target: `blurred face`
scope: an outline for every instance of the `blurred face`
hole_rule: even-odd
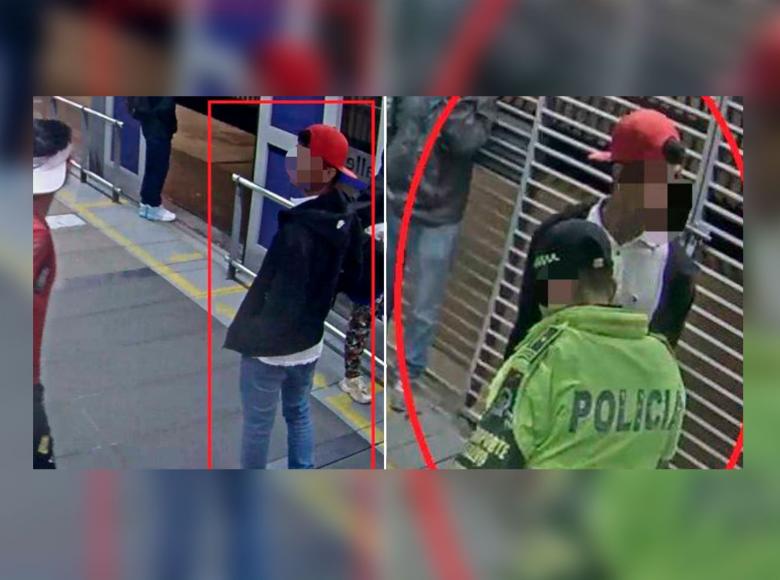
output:
[[[289,151],[286,160],[286,166],[291,183],[303,191],[307,196],[316,195],[327,190],[329,185],[338,173],[334,167],[328,167],[322,158],[311,155],[310,149],[302,145],[298,145],[296,149]]]
[[[607,270],[598,270],[599,274],[593,271],[581,271],[577,277],[540,279],[537,281],[541,295],[541,305],[546,307],[548,314],[568,306],[579,305],[598,304],[603,305],[612,303],[616,289],[616,284],[614,279],[605,282],[605,277],[612,277],[612,269]]]
[[[644,231],[653,232],[679,232],[684,229],[692,203],[692,183],[681,180],[681,166],[667,164],[664,160],[628,163],[617,166],[615,176],[623,212],[626,217],[635,220],[643,226]]]
[[[577,293],[577,280],[569,279],[551,279],[546,281],[547,301],[548,308],[555,309],[574,304]]]

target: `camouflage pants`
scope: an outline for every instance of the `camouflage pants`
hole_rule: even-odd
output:
[[[345,345],[345,376],[349,379],[360,376],[360,361],[361,353],[366,347],[370,337],[371,313],[371,309],[370,305],[361,305],[355,304],[353,307],[346,336]]]

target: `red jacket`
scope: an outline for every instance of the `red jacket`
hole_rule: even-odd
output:
[[[56,272],[56,266],[54,248],[50,231],[46,221],[33,215],[33,352],[33,384],[40,384],[40,366],[41,346],[48,303]]]

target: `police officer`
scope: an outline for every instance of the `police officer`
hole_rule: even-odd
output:
[[[647,313],[613,305],[616,288],[610,242],[603,228],[583,219],[570,219],[551,226],[540,239],[532,265],[543,316],[500,369],[489,389],[487,410],[455,464],[462,468],[654,468],[667,462],[675,453],[685,407],[685,389],[668,341],[661,335],[650,332]]]
[[[44,389],[40,377],[41,346],[49,297],[53,286],[56,269],[55,253],[51,234],[45,218],[57,191],[64,186],[67,175],[67,165],[71,150],[71,129],[58,120],[33,119],[33,148],[33,394],[34,433],[33,462],[34,469],[55,469],[53,440],[44,406]]]

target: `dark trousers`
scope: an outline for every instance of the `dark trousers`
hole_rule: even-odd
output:
[[[145,171],[141,191],[141,202],[154,207],[161,206],[161,196],[163,188],[169,169],[172,144],[172,138],[156,137],[146,137],[146,150]]]
[[[34,430],[33,437],[34,441],[33,456],[33,465],[34,469],[55,469],[56,467],[54,460],[54,444],[44,406],[44,386],[37,383],[34,387],[33,411],[34,417]]]

